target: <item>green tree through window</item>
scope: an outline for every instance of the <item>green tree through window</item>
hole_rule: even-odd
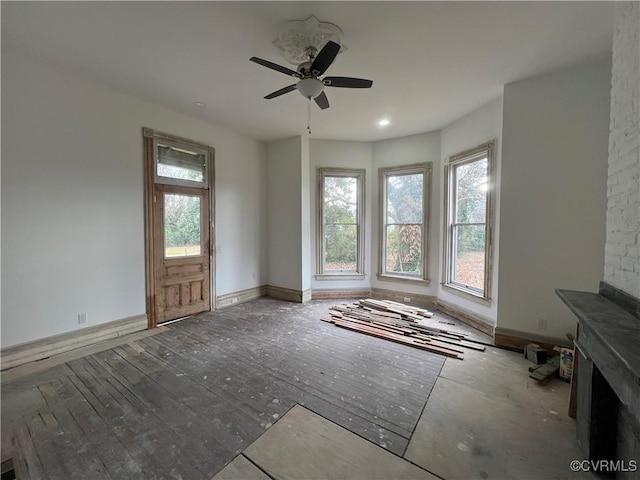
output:
[[[380,169],[380,192],[382,196],[381,209],[381,259],[380,274],[392,277],[410,277],[420,280],[427,280],[426,256],[427,228],[427,204],[430,175],[430,164],[424,164]]]
[[[444,284],[457,290],[463,291],[485,299],[489,299],[490,259],[491,251],[489,238],[491,217],[490,212],[493,194],[491,173],[493,141],[476,148],[451,157],[446,167],[447,174],[445,199],[446,224]]]
[[[170,257],[196,255],[200,255],[201,251],[201,197],[176,194],[165,194],[164,199],[165,256]]]
[[[319,275],[350,275],[363,273],[363,244],[362,231],[364,199],[363,184],[364,170],[321,168],[318,170],[319,182],[318,202],[320,207],[318,244],[317,269]]]

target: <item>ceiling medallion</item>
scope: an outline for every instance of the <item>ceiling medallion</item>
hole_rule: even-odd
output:
[[[331,23],[323,22],[319,22],[315,16],[312,15],[303,21],[301,20],[292,21],[285,23],[281,29],[277,39],[272,43],[279,49],[281,54],[286,61],[296,66],[309,60],[309,47],[314,47],[316,52],[320,51],[325,44],[329,41],[333,41],[341,46],[339,53],[346,51],[346,47],[342,42],[343,33],[339,27]]]

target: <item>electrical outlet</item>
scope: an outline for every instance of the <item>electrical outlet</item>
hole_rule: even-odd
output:
[[[79,313],[78,316],[78,324],[84,324],[88,323],[88,317],[87,313]]]
[[[238,298],[237,297],[233,297],[231,300],[231,304],[234,304],[238,302]]]
[[[404,297],[403,299],[405,303],[409,303],[411,302],[411,298],[409,297]]]
[[[547,328],[547,320],[545,319],[538,319],[538,323],[537,328],[540,330],[546,330]]]

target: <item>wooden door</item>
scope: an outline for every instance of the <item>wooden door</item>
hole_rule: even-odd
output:
[[[155,312],[158,323],[210,310],[209,230],[209,190],[181,186],[156,184],[154,199],[154,228]]]
[[[145,186],[146,307],[149,328],[170,320],[215,309],[215,259],[211,247],[214,242],[214,149],[207,145],[144,128]]]

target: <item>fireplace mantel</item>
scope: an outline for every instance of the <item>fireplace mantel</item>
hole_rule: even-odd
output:
[[[577,439],[582,451],[588,459],[635,459],[640,445],[640,320],[637,315],[637,301],[625,297],[621,303],[618,297],[619,291],[611,295],[612,287],[602,282],[599,293],[564,290],[555,290],[558,296],[578,318],[579,323],[578,336],[576,340],[578,367],[577,378],[578,386]],[[634,471],[628,478],[638,478]]]

